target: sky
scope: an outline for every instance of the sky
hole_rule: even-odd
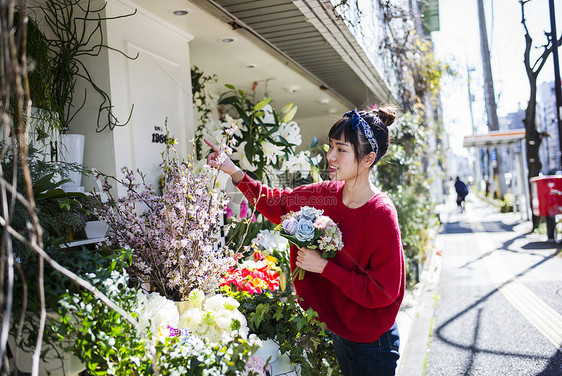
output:
[[[457,72],[457,76],[444,79],[441,92],[444,123],[450,135],[451,148],[456,154],[467,155],[468,151],[462,147],[462,137],[473,133],[468,96],[468,72],[470,68],[471,90],[474,96],[473,111],[476,133],[487,133],[486,117],[484,103],[484,86],[476,0],[439,0],[440,31],[432,33],[437,58],[450,64]],[[525,46],[524,31],[521,21],[521,6],[518,0],[484,0],[495,93],[499,118],[526,106],[529,96],[529,82],[523,65],[523,55]],[[535,47],[546,43],[545,31],[550,32],[549,5],[547,0],[533,0],[525,5],[527,24]],[[538,83],[554,81],[554,66],[551,56],[538,76]],[[555,0],[556,22],[558,36],[562,35],[562,1]],[[536,49],[534,55],[536,59],[540,50]],[[562,56],[562,47],[558,53]]]

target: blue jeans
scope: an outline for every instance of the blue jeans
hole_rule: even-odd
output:
[[[394,376],[399,356],[399,348],[400,340],[397,326],[395,322],[392,328],[383,334],[377,341],[370,343],[360,343],[345,339],[333,333],[332,335],[335,352],[343,376]]]

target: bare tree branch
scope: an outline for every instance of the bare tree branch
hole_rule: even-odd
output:
[[[12,123],[8,112],[11,90],[14,83],[15,79],[21,72],[17,58],[17,33],[12,33],[12,29],[14,22],[14,16],[15,2],[12,0],[6,2],[2,1],[1,5],[0,20],[1,59],[0,64],[0,103],[2,112],[0,118],[2,129],[11,133],[13,132]],[[0,368],[9,369],[9,365],[5,364],[7,343],[13,300],[14,270],[14,260],[11,239],[4,228],[2,240],[1,257],[1,266],[2,264],[0,279],[1,286],[2,329],[0,336]],[[7,215],[8,220],[12,220],[8,212],[7,196],[2,189],[2,206],[3,213]]]
[[[27,245],[44,258],[53,268],[93,294],[99,299],[103,301],[107,306],[120,314],[137,329],[140,329],[137,320],[133,318],[130,314],[117,305],[94,286],[71,271],[59,264],[48,255],[42,248],[38,247],[36,243],[27,240],[13,228],[6,225],[4,218],[0,217],[0,225],[5,226],[13,237]]]
[[[45,260],[54,269],[91,293],[110,308],[117,312],[139,330],[138,322],[127,312],[117,305],[90,283],[56,262],[43,250],[42,237],[42,230],[36,210],[31,173],[28,157],[28,135],[31,106],[28,77],[28,65],[26,51],[26,37],[27,9],[25,0],[0,0],[0,126],[2,145],[0,157],[3,162],[10,148],[14,148],[11,181],[7,181],[6,174],[0,164],[0,225],[2,229],[2,241],[0,251],[0,309],[1,321],[0,344],[0,369],[7,374],[11,374],[10,365],[7,361],[7,342],[11,324],[15,321],[12,317],[14,281],[14,268],[19,272],[23,285],[23,298],[22,315],[17,320],[16,343],[21,336],[24,324],[27,301],[27,281],[13,253],[13,240],[23,243],[38,255],[38,287],[40,304],[39,323],[32,364],[32,375],[38,374],[41,349],[46,318],[46,306],[43,276]],[[20,233],[11,225],[17,202],[23,206],[28,216],[28,228]],[[18,172],[21,168],[23,179],[23,192],[18,192]],[[16,10],[19,18],[16,26],[15,22]]]

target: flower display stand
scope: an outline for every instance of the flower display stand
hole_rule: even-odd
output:
[[[180,316],[186,311],[191,308],[193,308],[195,307],[192,302],[188,301],[174,301],[174,303],[178,309],[178,312]]]
[[[74,355],[64,351],[62,348],[69,345],[63,341],[62,343],[43,343],[41,351],[46,354],[39,362],[39,368],[38,375],[57,375],[76,376],[85,369],[84,364]],[[16,343],[15,338],[10,334],[8,338],[8,345],[14,357],[14,363],[19,372],[26,373],[31,373],[32,369],[33,348],[19,347]],[[59,315],[55,313],[47,312],[47,326],[49,320],[58,321]],[[30,328],[26,328],[23,332],[30,330]]]

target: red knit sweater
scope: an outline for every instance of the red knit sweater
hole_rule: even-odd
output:
[[[383,193],[376,194],[365,204],[359,208],[351,209],[345,206],[342,201],[342,190],[345,182],[331,181],[302,186],[291,190],[272,189],[253,180],[246,175],[237,186],[252,205],[258,197],[257,210],[275,224],[279,224],[283,215],[291,211],[298,211],[303,206],[312,206],[323,211],[339,225],[343,235],[344,248],[329,260],[322,274],[306,272],[303,280],[295,280],[294,284],[297,294],[304,300],[300,303],[303,309],[311,308],[318,312],[319,319],[324,322],[331,331],[346,339],[363,343],[374,342],[394,324],[404,293],[405,283],[404,260],[396,209],[387,195]],[[297,247],[291,246],[290,257],[292,270],[295,266]]]

